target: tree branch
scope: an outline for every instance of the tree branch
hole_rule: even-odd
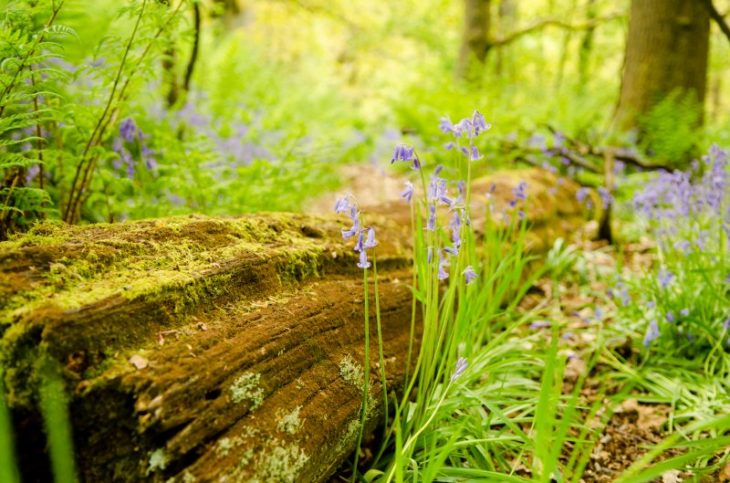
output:
[[[720,29],[723,33],[728,39],[730,42],[730,28],[726,22],[723,16],[716,8],[711,0],[702,0],[705,6],[708,10],[710,17],[716,22]]]
[[[581,23],[575,24],[571,24],[555,18],[542,20],[521,30],[513,32],[503,37],[492,39],[489,43],[489,47],[500,47],[511,43],[524,36],[551,26],[574,31],[593,29],[600,24],[613,20],[626,17],[622,14],[613,14],[608,16],[598,18]]]
[[[201,23],[201,17],[200,6],[198,2],[193,2],[194,22],[194,38],[189,61],[187,65],[183,84],[183,88],[185,93],[189,92],[189,88],[191,79],[197,58],[199,50]]]

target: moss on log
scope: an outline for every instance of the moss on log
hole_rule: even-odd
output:
[[[360,407],[363,352],[362,275],[350,246],[341,241],[342,217],[273,213],[233,218],[181,217],[108,225],[74,226],[46,223],[0,246],[0,354],[7,400],[14,412],[21,465],[27,481],[48,479],[47,468],[37,463],[45,451],[37,405],[40,360],[51,357],[61,368],[70,398],[70,410],[78,468],[83,481],[322,481],[328,477],[354,448]],[[404,379],[411,309],[408,209],[404,204],[386,204],[366,210],[367,223],[377,226],[379,283],[387,375],[394,388]],[[583,229],[587,217],[575,200],[575,184],[557,182],[550,174],[531,169],[520,176],[502,174],[474,185],[475,204],[484,204],[494,182],[493,197],[504,206],[519,179],[529,179],[531,201],[527,213],[534,230],[534,248],[540,250]],[[377,354],[372,354],[370,397],[374,403],[370,418],[375,425],[383,394],[377,373]]]

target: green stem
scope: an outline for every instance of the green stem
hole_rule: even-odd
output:
[[[363,271],[364,297],[364,335],[365,339],[363,373],[364,375],[363,386],[363,394],[361,420],[357,443],[355,450],[355,456],[353,466],[352,482],[354,483],[357,479],[359,456],[363,438],[365,426],[367,421],[368,409],[369,381],[370,367],[370,350],[369,302],[368,271],[366,267]]]

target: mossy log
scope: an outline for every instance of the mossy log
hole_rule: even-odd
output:
[[[60,367],[69,395],[77,467],[82,481],[324,481],[354,449],[360,408],[363,352],[363,281],[351,246],[340,239],[345,220],[339,217],[273,213],[232,218],[182,217],[108,225],[74,226],[46,223],[0,246],[0,350],[6,399],[13,411],[20,464],[26,481],[49,481],[37,396],[41,361],[53,360]],[[377,227],[379,243],[377,253],[386,371],[390,385],[396,389],[404,377],[411,319],[410,265],[408,209],[405,204],[385,204],[366,211],[366,222]],[[567,181],[560,184],[548,173],[532,170],[519,174],[499,175],[474,184],[474,197],[483,205],[492,182],[496,185],[493,197],[505,205],[520,178],[530,181],[528,215],[534,230],[534,250],[547,248],[558,236],[570,237],[584,229],[587,216],[575,200],[576,186]],[[377,422],[383,393],[377,375],[377,354],[372,352],[371,422]]]

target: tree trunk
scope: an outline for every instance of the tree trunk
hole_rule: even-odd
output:
[[[463,35],[458,64],[458,73],[460,77],[470,81],[478,78],[479,70],[485,61],[490,45],[490,0],[464,0],[464,14]]]
[[[616,123],[622,129],[636,128],[641,117],[668,95],[678,91],[682,95],[692,95],[702,106],[705,96],[709,46],[710,17],[703,3],[697,0],[632,0],[628,36],[620,97],[616,113]]]

